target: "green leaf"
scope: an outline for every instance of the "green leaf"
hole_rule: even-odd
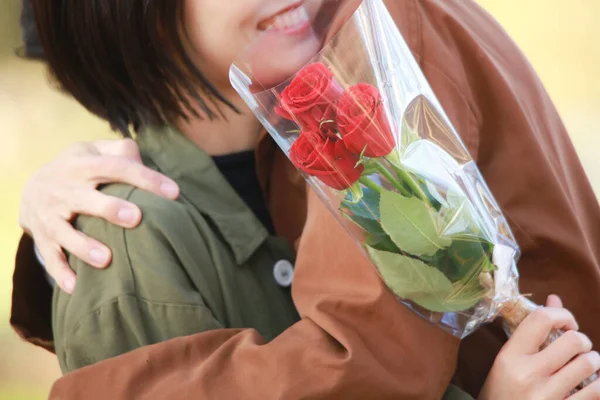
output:
[[[440,271],[435,268],[431,267],[419,260],[393,253],[377,250],[371,247],[367,246],[368,253],[378,269],[386,285],[399,297],[410,300],[423,307],[432,311],[439,311],[445,309],[446,298],[451,294],[454,288],[452,284]]]
[[[380,236],[385,235],[387,236],[383,230],[379,222],[376,220],[353,215],[347,215],[347,217],[363,229],[369,233]]]
[[[454,289],[447,299],[444,308],[445,311],[462,311],[470,308],[477,304],[488,292],[480,283],[479,277],[481,273],[493,271],[496,267],[491,263],[490,256],[492,251],[493,245],[485,241],[476,241],[454,240],[447,252],[448,260],[447,264],[440,264],[440,269],[449,278],[454,281],[453,285]]]
[[[423,255],[432,256],[438,251],[449,246],[451,242],[448,238],[439,236],[438,229],[434,221],[438,220],[437,212],[431,207],[417,198],[406,198],[396,193],[384,190],[381,194],[380,204],[381,222],[384,229],[396,244],[407,253],[419,256]]]
[[[343,201],[341,207],[349,211],[352,215],[375,220],[380,220],[380,215],[379,206],[380,198],[379,193],[366,187],[362,189],[363,193],[362,199],[357,203],[352,203],[352,198],[350,192]]]
[[[400,297],[411,301],[433,312],[457,312],[467,310],[474,306],[486,296],[487,292],[479,282],[479,272],[475,271],[453,284],[444,274],[437,269],[426,264],[419,260],[385,251],[380,251],[370,246],[366,246],[371,259],[376,265],[384,281],[393,292]]]
[[[448,278],[454,281],[460,280],[470,273],[475,270],[481,272],[489,261],[488,253],[490,250],[490,245],[486,242],[455,239],[452,243],[448,250],[448,262],[439,268]]]
[[[447,205],[440,209],[440,213],[443,217],[446,235],[453,238],[463,238],[467,240],[484,240],[482,231],[480,227],[480,218],[475,211],[468,198],[463,193],[458,193],[451,189],[446,195]]]
[[[384,233],[380,234],[374,233],[369,233],[366,239],[365,244],[377,250],[390,252],[395,253],[399,253],[401,251],[388,235]]]
[[[365,244],[370,246],[378,250],[394,252],[400,252],[400,250],[382,228],[379,221],[362,217],[344,214],[348,218],[361,228],[366,231],[366,237]]]
[[[478,270],[468,275],[453,284],[453,290],[448,296],[445,302],[443,311],[450,312],[464,311],[473,307],[487,295],[487,290],[480,284],[479,277],[481,270]]]
[[[434,255],[430,256],[426,255],[421,255],[419,258],[423,261],[429,265],[434,267],[445,273],[447,266],[451,261],[450,261],[448,249],[444,249],[437,251]]]
[[[486,258],[482,267],[482,272],[492,272],[497,270],[499,268],[494,264],[493,264],[491,260],[488,258]]]

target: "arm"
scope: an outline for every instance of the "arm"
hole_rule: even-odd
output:
[[[439,99],[477,163],[493,194],[504,212],[522,250],[522,256],[519,265],[521,293],[533,293],[533,299],[540,304],[551,293],[558,293],[580,323],[581,328],[595,344],[600,342],[600,326],[596,320],[600,310],[600,226],[600,208],[558,113],[537,75],[522,53],[495,20],[473,1],[426,0],[418,3],[422,40],[416,47],[421,66]],[[478,393],[506,337],[499,321],[480,329],[461,343],[456,382],[474,395]]]
[[[314,194],[310,193],[307,225],[302,236],[296,265],[293,298],[303,319],[268,343],[254,330],[214,330],[142,348],[73,372],[60,379],[53,388],[51,398],[72,399],[82,398],[141,399],[152,398],[187,399],[191,393],[200,398],[292,399],[319,398],[440,399],[451,379],[458,341],[403,307],[383,285],[365,257]]]

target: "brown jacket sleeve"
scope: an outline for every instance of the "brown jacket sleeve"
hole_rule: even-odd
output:
[[[544,304],[547,294],[556,293],[562,297],[567,308],[574,312],[581,328],[596,344],[600,344],[600,325],[597,321],[600,309],[600,207],[556,109],[536,74],[524,56],[499,25],[482,9],[471,0],[421,0],[419,4],[419,24],[422,34],[419,54],[422,66],[440,100],[467,144],[491,190],[505,214],[522,250],[522,257],[518,265],[521,293],[532,293],[537,304]],[[474,395],[478,393],[496,355],[506,338],[499,322],[482,328],[461,343],[456,382]],[[457,108],[458,100],[447,97],[453,90],[442,90],[445,81],[452,81],[464,104]]]
[[[219,399],[319,399],[323,398],[364,399],[440,399],[448,385],[453,373],[458,341],[438,328],[426,322],[401,305],[384,286],[363,254],[312,191],[308,197],[308,219],[300,242],[292,295],[303,319],[267,344],[254,330],[217,330],[172,340],[137,350],[70,373],[56,383],[51,394],[51,399],[188,399],[191,394],[196,398]]]

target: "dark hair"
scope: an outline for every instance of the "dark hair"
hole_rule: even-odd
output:
[[[38,35],[51,73],[63,90],[70,93],[91,112],[109,121],[112,128],[119,131],[125,136],[130,136],[130,126],[136,129],[147,123],[170,123],[177,117],[185,117],[187,111],[196,117],[214,119],[221,113],[220,103],[238,111],[204,76],[194,65],[188,56],[181,39],[180,26],[183,0],[30,0],[33,7]],[[196,100],[199,110],[192,105],[188,99]]]
[[[43,53],[35,25],[35,20],[33,14],[31,3],[31,0],[22,0],[22,7],[20,21],[23,45],[16,49],[16,54],[20,57],[33,60],[43,60]]]

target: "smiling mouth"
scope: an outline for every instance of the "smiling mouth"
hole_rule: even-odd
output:
[[[301,3],[283,10],[279,13],[259,23],[258,29],[262,31],[270,30],[285,31],[289,32],[299,30],[308,25],[310,25],[310,15],[308,10],[304,4]]]

